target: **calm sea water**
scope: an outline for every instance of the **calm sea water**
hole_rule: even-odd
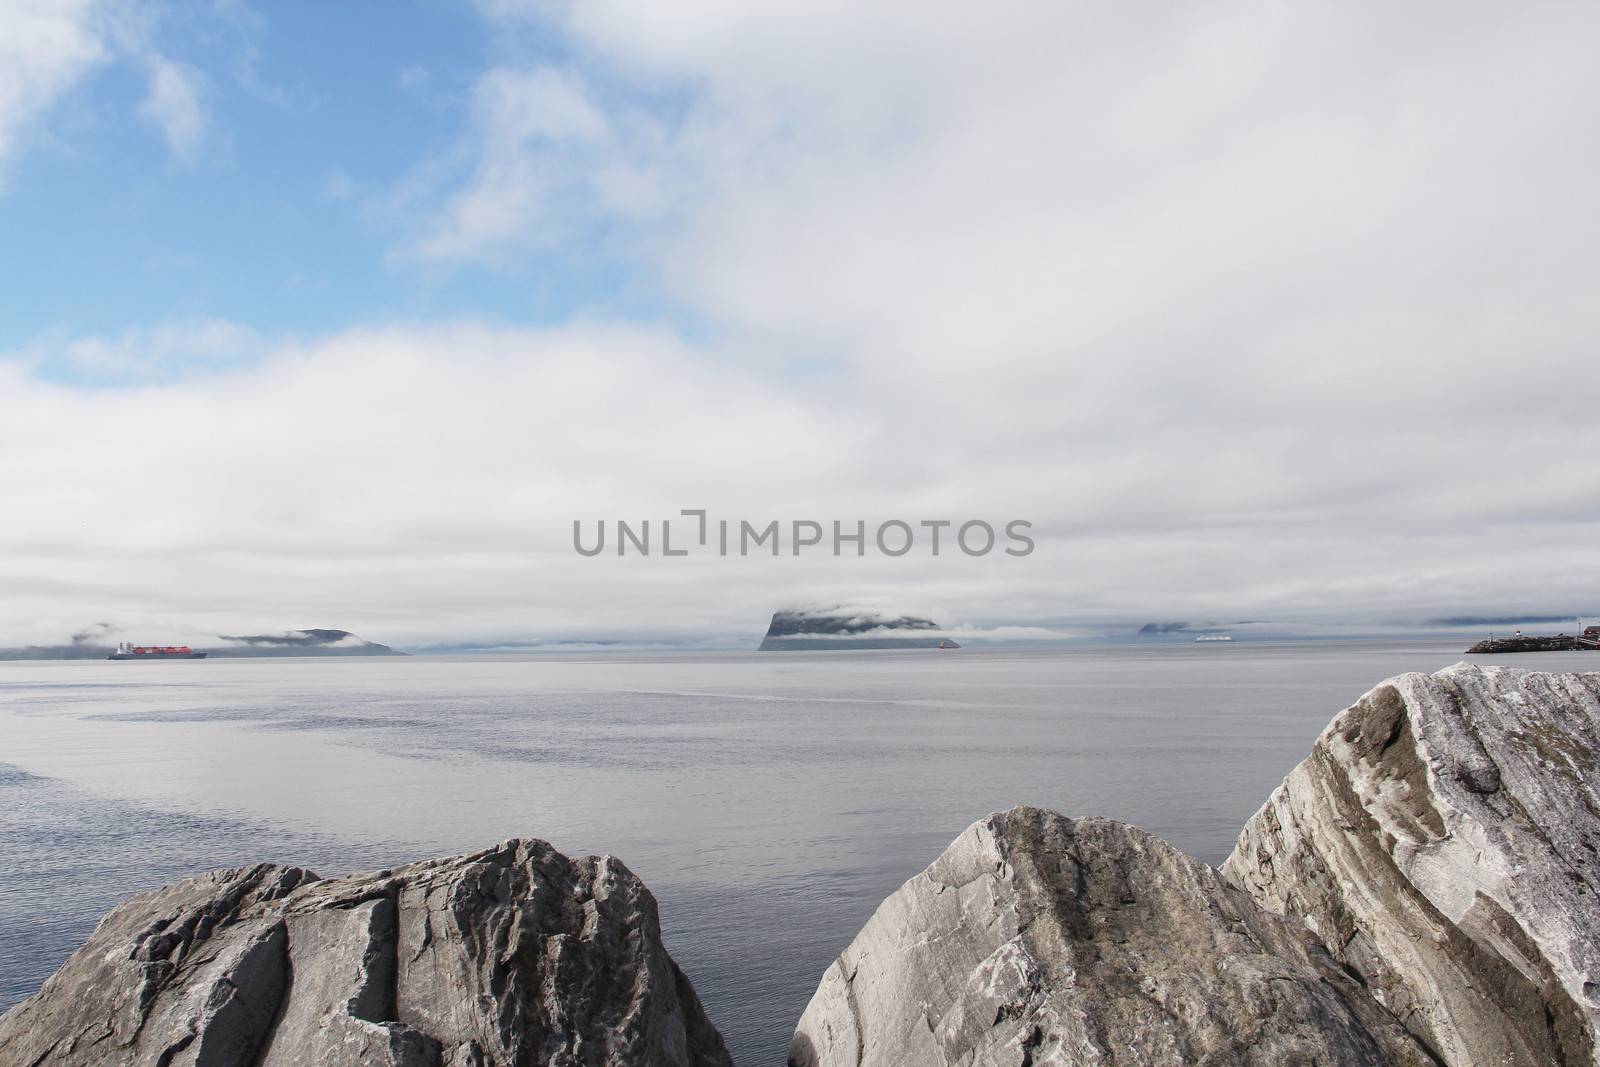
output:
[[[895,652],[272,661],[0,663],[0,1009],[28,995],[86,936],[102,912],[130,894],[202,870],[272,859],[336,873],[479,848],[514,835],[545,837],[567,853],[609,852],[622,858],[658,895],[668,947],[690,976],[741,1065],[781,1064],[789,1035],[822,972],[884,898],[978,817],[1020,803],[1131,820],[1211,863],[1223,859],[1242,825],[1337,711],[1395,672],[1438,669],[1462,658],[1457,641],[1412,644],[1248,643],[1030,651]],[[1517,666],[1572,670],[1591,661],[1573,653],[1501,658]]]

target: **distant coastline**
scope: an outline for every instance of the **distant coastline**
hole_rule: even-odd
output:
[[[197,644],[194,652],[206,654],[206,658],[262,658],[402,656],[409,655],[384,644],[368,641],[346,630],[314,628],[243,636],[217,635],[216,644]],[[117,651],[116,646],[93,640],[80,640],[60,645],[41,645],[0,648],[0,661],[41,660],[108,660]]]
[[[1588,627],[1583,635],[1525,636],[1520,634],[1507,638],[1492,638],[1481,641],[1467,649],[1467,654],[1496,654],[1561,651],[1590,651],[1600,649],[1600,627]]]

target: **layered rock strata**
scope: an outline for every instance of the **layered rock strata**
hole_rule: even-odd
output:
[[[1593,1065],[1600,1028],[1600,674],[1548,674],[1461,664],[1436,674],[1406,674],[1383,683],[1337,717],[1247,826],[1222,872],[1269,910],[1294,917],[1322,939],[1334,956],[1371,984],[1376,996],[1447,1062],[1456,1065]]]

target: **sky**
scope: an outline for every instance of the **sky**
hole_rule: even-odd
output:
[[[998,4],[397,0],[389,4],[0,0],[0,645],[59,642],[95,623],[146,641],[324,626],[392,644],[757,640],[778,607],[848,603],[929,614],[965,635],[1074,636],[1155,620],[1259,621],[1317,632],[1371,631],[1453,619],[1600,614],[1600,261],[1598,7],[1585,4]],[[579,556],[572,525],[682,518],[683,508],[734,521],[903,522],[1029,521],[1033,552],[792,555]]]

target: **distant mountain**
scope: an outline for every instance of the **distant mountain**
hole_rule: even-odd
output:
[[[218,639],[228,644],[207,649],[212,657],[226,658],[302,657],[307,656],[387,656],[406,655],[385,645],[367,641],[350,632],[336,629],[304,629],[271,634],[234,636],[222,635]]]
[[[1191,624],[1185,621],[1183,622],[1152,622],[1144,624],[1138,631],[1139,635],[1154,635],[1183,632],[1189,628]]]
[[[894,615],[842,607],[826,609],[786,609],[774,613],[767,632],[759,647],[759,651],[835,650],[960,647],[956,642],[940,634],[938,624],[928,619],[909,615]]]
[[[1160,636],[1191,636],[1223,633],[1237,627],[1254,625],[1246,619],[1233,622],[1204,621],[1150,622],[1140,627],[1136,634],[1140,637]]]
[[[114,650],[114,646],[102,646],[86,644],[66,644],[64,645],[41,645],[0,648],[0,661],[29,660],[71,660],[106,659]]]

